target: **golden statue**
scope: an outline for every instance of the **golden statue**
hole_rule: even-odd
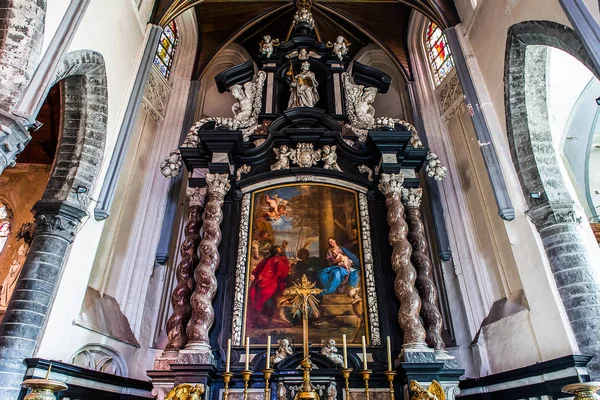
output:
[[[203,384],[198,384],[194,385],[186,383],[182,383],[173,388],[167,395],[164,400],[201,400],[201,395],[205,393],[205,388]]]
[[[446,398],[444,390],[440,383],[434,380],[432,382],[427,389],[423,388],[417,381],[411,380],[410,383],[410,391],[413,393],[410,400],[446,400]]]
[[[318,307],[320,301],[315,297],[323,291],[315,287],[317,283],[309,281],[306,275],[303,275],[300,281],[286,289],[284,295],[294,295],[292,302],[292,313],[296,315],[301,312],[303,319],[303,358],[301,365],[303,372],[303,382],[301,390],[297,393],[296,397],[298,400],[303,399],[314,399],[318,400],[319,396],[312,386],[310,379],[310,374],[312,367],[308,350],[308,320],[310,313],[317,317],[320,315]]]

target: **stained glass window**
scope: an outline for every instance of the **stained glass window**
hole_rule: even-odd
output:
[[[159,70],[164,77],[168,79],[170,74],[174,56],[178,42],[178,35],[177,28],[174,21],[165,27],[161,35],[161,37],[154,60],[154,64]]]
[[[0,253],[1,253],[7,241],[11,231],[11,224],[9,219],[11,216],[8,207],[0,201]]]
[[[440,84],[448,74],[454,67],[454,64],[446,38],[442,31],[435,23],[431,22],[428,28],[426,36],[426,46],[427,54],[431,67],[436,86]]]

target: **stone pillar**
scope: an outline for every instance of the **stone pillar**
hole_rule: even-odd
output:
[[[187,326],[187,334],[188,342],[184,350],[180,352],[178,363],[209,364],[213,362],[209,336],[209,332],[214,322],[214,312],[212,301],[217,290],[217,283],[215,272],[220,262],[219,246],[222,236],[220,225],[223,219],[222,207],[224,202],[224,198],[230,187],[228,174],[207,174],[206,178],[208,199],[203,216],[203,237],[199,247],[200,261],[194,273],[195,283],[195,290],[191,297],[192,316]]]
[[[86,214],[84,210],[64,204],[39,201],[33,208],[35,216],[35,232],[31,246],[0,327],[0,389],[0,400],[17,399],[26,368],[24,359],[32,357],[36,349],[62,274],[64,262],[81,220]]]
[[[407,239],[408,226],[404,218],[404,208],[401,200],[402,186],[404,182],[404,177],[403,173],[395,174],[389,174],[383,173],[380,178],[379,189],[385,196],[387,209],[387,221],[390,227],[389,240],[393,250],[391,260],[391,264],[396,276],[394,284],[395,293],[400,302],[400,308],[398,314],[398,322],[404,334],[403,356],[406,361],[407,352],[425,352],[429,350],[425,342],[426,334],[419,315],[421,307],[421,300],[418,295],[415,286],[417,273],[411,262],[412,247]]]
[[[168,343],[163,354],[163,358],[168,358],[175,359],[178,357],[169,357],[169,353],[177,352],[187,344],[187,339],[186,328],[191,316],[191,306],[190,302],[191,296],[194,290],[194,270],[197,266],[199,261],[197,253],[200,242],[201,217],[207,192],[207,188],[188,188],[186,192],[189,204],[188,216],[188,220],[185,227],[185,238],[181,246],[180,250],[182,258],[176,270],[177,284],[173,291],[171,298],[173,311],[167,323]]]
[[[408,236],[408,240],[412,247],[411,261],[417,272],[416,285],[417,290],[422,302],[420,315],[423,321],[426,332],[426,342],[429,347],[434,349],[437,355],[446,356],[445,348],[445,344],[441,336],[443,325],[443,319],[438,307],[438,299],[437,290],[433,281],[433,266],[428,254],[428,246],[423,222],[422,222],[420,209],[422,196],[422,188],[415,189],[402,189],[402,198],[406,211],[408,225],[409,229]]]
[[[588,367],[591,376],[596,379],[600,377],[600,314],[600,260],[594,259],[586,244],[583,230],[575,214],[572,203],[562,204],[544,202],[537,205],[532,206],[528,212],[537,228],[542,240],[557,287],[578,346],[581,353],[594,356]]]
[[[0,110],[10,113],[29,83],[37,65],[41,54],[45,24],[46,0],[14,0],[12,1],[3,1],[0,10],[0,79],[2,83],[0,89]]]

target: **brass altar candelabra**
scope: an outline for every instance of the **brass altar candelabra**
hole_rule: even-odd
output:
[[[254,371],[250,370],[243,370],[241,373],[244,382],[243,399],[247,400],[249,381]]]
[[[68,388],[66,384],[60,381],[52,380],[49,379],[50,372],[52,367],[52,363],[50,363],[48,370],[44,379],[40,379],[36,378],[28,379],[22,382],[20,385],[32,391],[24,397],[24,400],[55,400],[55,393],[61,391],[65,390]]]
[[[265,396],[265,400],[269,400],[270,398],[270,387],[269,382],[274,370],[268,367],[263,370],[262,371],[264,376],[265,384],[265,390],[264,388]],[[267,357],[269,357],[269,355],[267,352]]]
[[[233,373],[229,372],[225,372],[223,373],[224,387],[224,400],[228,400],[229,390],[229,384],[233,375]]]
[[[600,388],[600,382],[586,382],[584,383],[580,383],[570,384],[563,387],[562,390],[564,393],[568,393],[574,395],[574,400],[595,400],[600,399],[600,396],[596,393]]]

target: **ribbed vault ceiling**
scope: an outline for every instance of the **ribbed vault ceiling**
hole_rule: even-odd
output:
[[[411,78],[406,46],[408,24],[411,12],[416,10],[443,27],[453,26],[459,21],[451,0],[356,0],[345,1],[316,0],[313,5],[313,14],[317,33],[322,41],[333,41],[339,34],[343,35],[352,43],[350,56],[368,43],[374,42],[386,51],[407,79]],[[295,10],[295,2],[288,0],[256,1],[198,0],[157,0],[153,15],[153,22],[164,25],[181,13],[194,6],[200,28],[200,46],[195,71],[195,78],[199,77],[212,58],[221,50],[233,42],[239,43],[254,57],[258,51],[258,44],[265,34],[283,40],[287,37]]]

